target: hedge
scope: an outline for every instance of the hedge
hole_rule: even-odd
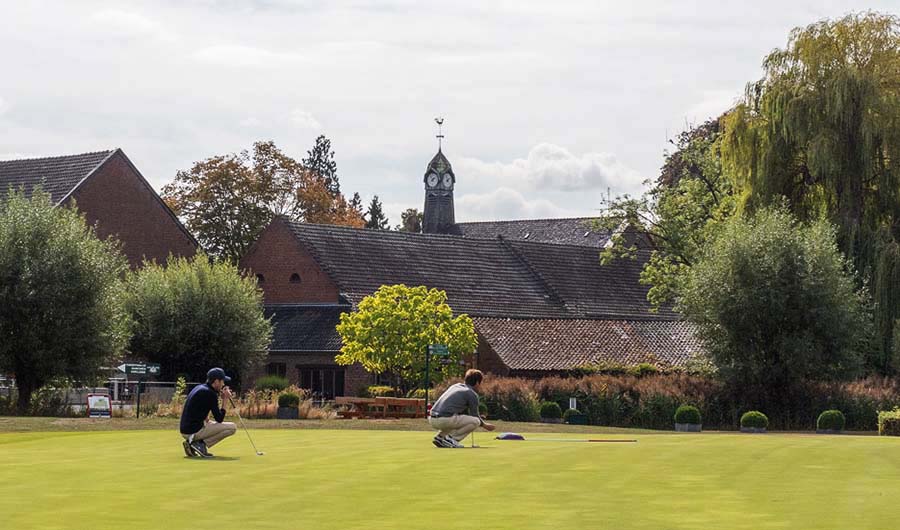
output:
[[[785,406],[745,401],[745,396],[729,389],[720,380],[677,372],[642,376],[599,374],[576,377],[548,377],[536,380],[487,376],[478,391],[492,418],[516,421],[539,421],[542,401],[567,404],[572,397],[577,399],[577,407],[593,425],[670,430],[678,406],[689,403],[698,409],[704,426],[709,429],[737,430],[742,411],[760,408],[774,412],[769,418],[769,429],[815,431],[817,417],[823,410],[836,409],[845,414],[845,430],[877,430],[879,410],[890,410],[900,405],[900,378],[872,377],[852,382],[804,383]],[[443,382],[432,391],[435,397],[457,380]]]
[[[878,433],[882,436],[900,436],[900,408],[896,408],[890,411],[880,411],[878,414]]]

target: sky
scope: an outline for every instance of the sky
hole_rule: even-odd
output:
[[[157,190],[197,160],[250,148],[255,140],[273,140],[286,153],[300,160],[321,133],[331,138],[343,193],[359,192],[366,201],[378,194],[393,225],[405,208],[423,208],[425,167],[437,149],[435,117],[445,118],[443,150],[457,175],[455,198],[457,221],[585,216],[597,214],[606,195],[639,194],[657,176],[670,140],[687,127],[723,113],[740,97],[747,83],[762,76],[761,63],[767,52],[785,45],[791,28],[865,9],[898,13],[900,0],[859,2],[835,1],[542,1],[407,1],[199,0],[23,2],[0,0],[0,159],[61,155],[121,147]]]

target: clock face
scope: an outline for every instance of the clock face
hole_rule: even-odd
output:
[[[445,189],[449,189],[452,187],[453,181],[452,176],[448,173],[443,175],[443,186]]]
[[[435,187],[437,186],[439,182],[439,178],[437,174],[436,173],[432,173],[428,175],[427,179],[427,183],[429,187]]]

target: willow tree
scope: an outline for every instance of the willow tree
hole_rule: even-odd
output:
[[[722,150],[724,167],[735,180],[743,209],[752,210],[786,197],[794,214],[804,221],[825,217],[838,227],[838,244],[865,278],[873,278],[877,330],[881,346],[879,356],[870,360],[880,370],[890,370],[893,329],[900,313],[900,285],[896,280],[900,257],[896,247],[900,232],[900,47],[900,18],[874,13],[860,13],[837,20],[826,20],[792,31],[786,48],[773,51],[763,62],[765,77],[748,86],[744,100],[726,119]]]

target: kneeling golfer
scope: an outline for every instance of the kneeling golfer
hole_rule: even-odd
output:
[[[493,431],[495,426],[484,421],[479,414],[479,398],[476,391],[483,379],[483,373],[478,370],[471,369],[466,372],[463,383],[458,383],[449,387],[432,406],[428,421],[431,426],[440,432],[433,438],[433,444],[438,447],[453,448],[464,448],[460,441],[480,426],[489,431]]]
[[[225,438],[235,434],[236,430],[235,424],[231,422],[224,422],[225,413],[224,404],[232,395],[230,390],[225,384],[232,379],[220,368],[213,368],[208,371],[206,383],[197,386],[189,393],[184,406],[180,421],[180,431],[185,440],[183,445],[186,456],[199,456],[207,458],[214,456],[207,450]],[[219,408],[219,394],[223,397],[223,407]],[[211,412],[215,421],[206,421]]]

